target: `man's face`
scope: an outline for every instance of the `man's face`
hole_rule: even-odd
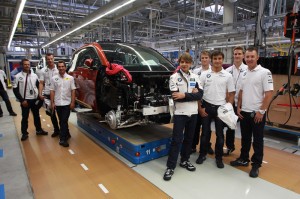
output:
[[[180,59],[180,64],[179,62],[181,70],[186,73],[188,72],[192,64],[191,62],[187,62],[187,61],[182,59],[181,61]]]
[[[46,56],[46,59],[47,65],[51,67],[54,66],[54,59],[53,55],[49,55],[51,56]]]
[[[218,68],[222,68],[223,60],[223,59],[222,55],[216,55],[218,56],[213,56],[212,59],[212,63],[213,67]]]
[[[58,66],[59,73],[60,75],[64,75],[66,71],[66,66],[62,63],[58,63],[57,68]]]
[[[245,61],[248,66],[250,69],[254,69],[257,65],[257,60],[258,62],[259,57],[256,51],[254,50],[252,51],[246,51],[245,56]]]
[[[239,49],[235,50],[234,51],[234,64],[241,64],[244,58],[244,54],[242,50],[237,50]]]
[[[28,61],[23,61],[23,71],[25,72],[29,72],[30,70],[30,62]]]
[[[204,66],[208,66],[210,63],[210,57],[208,55],[202,54],[201,55],[201,65]]]

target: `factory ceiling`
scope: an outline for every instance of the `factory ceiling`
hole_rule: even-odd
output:
[[[61,44],[65,45],[76,46],[98,40],[141,42],[157,48],[170,48],[171,46],[186,45],[190,46],[196,44],[201,47],[212,45],[217,41],[218,45],[234,44],[254,39],[256,32],[257,17],[261,5],[258,4],[262,1],[244,0],[137,0],[122,7],[116,11],[108,14],[96,21],[71,33],[67,36],[46,47],[56,47]],[[122,1],[118,0],[27,0],[18,25],[12,41],[12,46],[17,46],[25,48],[39,48],[76,27],[80,27],[83,23],[92,19],[107,8],[111,8]],[[295,1],[289,0],[264,0],[265,3],[262,15],[262,23],[263,35],[267,37],[266,41],[272,42],[272,37],[279,38],[283,35],[283,19],[287,12],[291,12]],[[0,45],[3,49],[7,48],[9,38],[19,2],[21,0],[0,0]],[[232,21],[224,23],[224,10],[225,4],[232,8]]]

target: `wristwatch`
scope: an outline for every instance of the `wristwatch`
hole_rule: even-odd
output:
[[[265,114],[266,110],[259,110],[257,111],[261,114]]]

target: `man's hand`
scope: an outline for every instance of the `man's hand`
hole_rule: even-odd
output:
[[[264,116],[264,114],[261,114],[258,110],[255,115],[254,120],[255,123],[259,123],[263,121],[262,120]]]
[[[24,107],[28,107],[28,103],[27,100],[25,100],[20,104]]]
[[[70,105],[70,109],[73,110],[75,107],[75,103],[71,103]]]
[[[183,93],[178,92],[174,92],[173,94],[172,92],[172,97],[174,100],[183,99],[185,98],[185,94]]]
[[[40,100],[44,101],[45,97],[43,95],[39,95]]]
[[[237,108],[237,115],[242,121],[243,117],[241,114],[241,109],[239,108]]]
[[[197,93],[198,91],[198,89],[197,88],[193,88],[192,93]]]
[[[208,115],[205,110],[205,108],[199,108],[199,111],[198,111],[201,117],[205,117],[208,116]]]

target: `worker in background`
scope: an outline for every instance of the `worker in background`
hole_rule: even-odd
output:
[[[210,52],[208,51],[203,51],[202,50],[200,60],[201,58],[201,66],[193,70],[193,73],[198,75],[200,79],[200,77],[202,72],[209,70],[211,70],[210,59]],[[191,152],[192,153],[196,152],[196,146],[198,145],[200,136],[201,122],[201,117],[200,113],[198,113],[197,120],[197,122],[194,135]],[[210,141],[208,148],[208,154],[214,154],[214,152],[211,146],[211,142]]]
[[[233,104],[235,114],[237,114],[237,109],[238,93],[240,89],[241,85],[241,80],[244,75],[247,71],[248,66],[243,63],[244,55],[244,50],[242,47],[238,46],[233,49],[233,65],[227,68],[226,71],[232,74],[235,88],[236,91],[234,101],[234,106]],[[235,130],[230,129],[227,125],[226,138],[226,145],[227,149],[226,154],[227,155],[231,154],[235,149],[235,143],[234,145],[235,137]]]
[[[69,145],[67,141],[70,137],[68,125],[68,120],[70,115],[70,111],[75,108],[75,91],[76,87],[75,85],[74,78],[66,73],[66,65],[64,61],[60,60],[58,62],[58,66],[59,74],[54,76],[51,78],[50,95],[52,110],[56,110],[58,115],[60,128],[60,139],[59,144],[64,147],[68,147]]]
[[[51,136],[51,137],[55,137],[59,135],[60,131],[56,114],[55,110],[52,110],[51,107],[52,107],[50,103],[50,82],[51,78],[59,73],[57,68],[55,64],[54,63],[54,58],[53,54],[49,53],[46,56],[47,67],[42,68],[41,70],[40,77],[39,92],[39,96],[41,100],[44,100],[44,103],[46,107],[46,114],[50,116],[54,131]]]
[[[34,123],[36,130],[36,135],[48,135],[48,132],[46,132],[42,129],[41,124],[39,113],[39,106],[37,106],[37,103],[39,99],[38,96],[38,89],[39,83],[37,75],[31,72],[30,67],[30,61],[27,59],[23,59],[22,62],[23,68],[22,72],[18,73],[15,77],[15,79],[13,85],[13,91],[16,97],[19,101],[21,105],[22,115],[21,128],[22,138],[21,136],[21,141],[25,141],[28,137],[28,131],[27,133],[28,125],[28,120],[30,109],[33,115]]]
[[[254,152],[251,158],[252,164],[252,168],[249,174],[249,176],[254,178],[258,177],[259,172],[259,168],[261,167],[263,158],[264,134],[264,129],[266,118],[266,110],[268,107],[273,95],[273,81],[271,72],[267,69],[257,64],[259,58],[258,54],[258,50],[254,47],[249,47],[245,53],[245,60],[248,67],[248,71],[244,75],[242,79],[242,84],[239,93],[237,111],[238,115],[240,119],[241,133],[241,144],[242,146],[240,156],[235,161],[231,161],[230,164],[233,166],[248,166],[250,161],[249,158],[249,154],[253,136],[253,146]]]
[[[207,152],[211,136],[211,131],[210,127],[213,119],[215,123],[216,135],[215,152],[216,164],[219,169],[224,168],[223,160],[222,159],[223,155],[224,135],[223,131],[224,125],[223,121],[218,117],[217,112],[219,106],[223,105],[229,102],[233,104],[234,99],[235,91],[232,75],[223,69],[222,65],[224,58],[224,54],[219,51],[215,51],[211,54],[212,66],[211,70],[206,71],[201,74],[200,78],[200,82],[203,87],[203,98],[202,102],[199,102],[200,107],[199,113],[200,111],[202,122],[202,131],[200,145],[200,153],[198,158],[196,161],[197,164],[202,164],[206,159]]]
[[[192,64],[192,58],[190,54],[184,52],[179,58],[180,69],[170,77],[170,81],[169,83],[170,89],[174,103],[175,110],[174,111],[174,122],[172,139],[167,162],[167,168],[164,174],[163,179],[167,181],[171,179],[172,175],[174,174],[174,170],[177,164],[179,152],[181,152],[181,156],[180,167],[186,168],[189,171],[195,171],[196,169],[189,161],[191,146],[194,134],[195,127],[197,120],[198,106],[197,101],[201,100],[203,92],[200,84],[198,76],[194,74],[189,70]]]
[[[13,111],[10,100],[9,99],[8,95],[6,91],[7,91],[7,87],[5,82],[7,82],[7,77],[4,71],[0,69],[0,95],[5,103],[10,116],[17,116],[17,114]],[[3,112],[0,104],[0,117],[3,117]]]

